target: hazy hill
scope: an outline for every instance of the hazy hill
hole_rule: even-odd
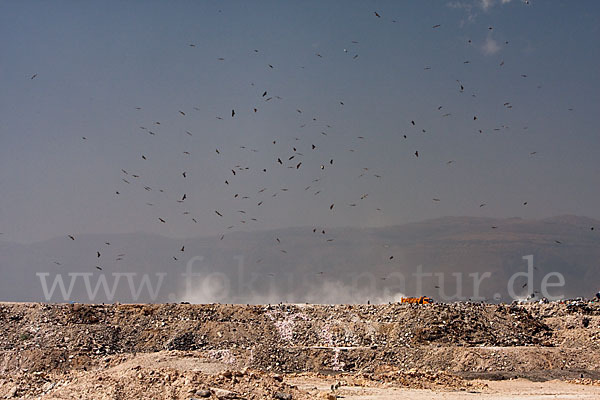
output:
[[[533,290],[538,290],[542,279],[549,272],[560,272],[565,278],[565,287],[549,289],[550,295],[591,296],[600,289],[600,221],[577,216],[559,216],[541,220],[448,217],[410,224],[380,228],[342,228],[313,233],[311,228],[293,228],[269,231],[232,233],[225,236],[180,240],[140,233],[113,235],[80,235],[75,241],[62,237],[28,245],[0,242],[0,301],[150,302],[187,301],[204,302],[343,302],[390,301],[402,294],[413,295],[421,293],[449,301],[475,296],[472,273],[490,273],[489,277],[482,280],[479,295],[489,300],[497,293],[508,301],[507,282],[512,274],[527,269],[526,255],[534,255],[534,289],[522,277],[514,285],[517,294],[525,296]],[[182,276],[189,261],[196,256],[204,258],[193,263],[192,271],[198,275],[191,278]],[[65,293],[72,289],[70,295],[62,296],[59,284],[50,292],[57,276],[63,281]],[[424,273],[438,274],[421,278],[421,291],[415,274],[420,265]],[[156,290],[155,297],[143,284],[144,274],[152,289]],[[462,291],[457,291],[457,275],[462,273]],[[103,285],[96,287],[100,278],[106,279],[108,293]],[[47,297],[42,286],[43,278],[47,283]]]

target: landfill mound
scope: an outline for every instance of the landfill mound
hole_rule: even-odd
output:
[[[405,388],[468,390],[485,386],[472,379],[509,379],[524,377],[533,380],[562,379],[571,383],[596,382],[600,377],[600,305],[581,301],[563,303],[498,305],[466,303],[419,305],[409,304],[366,305],[243,305],[137,304],[115,305],[0,303],[0,398],[175,398],[312,398],[330,393],[302,389],[289,382],[290,377],[329,377],[342,386],[390,385]]]

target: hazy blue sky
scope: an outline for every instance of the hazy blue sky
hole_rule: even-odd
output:
[[[177,237],[223,234],[233,224],[232,230],[298,226],[379,226],[450,215],[536,218],[569,213],[599,218],[600,174],[600,2],[594,1],[459,0],[455,1],[298,1],[294,2],[108,1],[4,1],[0,3],[0,226],[1,240],[30,242],[67,234],[147,231]]]

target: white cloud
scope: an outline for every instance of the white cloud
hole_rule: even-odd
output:
[[[469,2],[463,1],[454,1],[447,3],[447,7],[457,9],[461,9],[465,10],[468,22],[473,22],[475,19],[477,14],[473,12],[473,4]],[[460,24],[461,28],[465,23],[465,20],[461,20]]]
[[[480,5],[483,10],[486,11],[495,6],[496,2],[496,0],[479,0],[481,1]],[[510,3],[513,0],[500,0],[500,4],[502,4],[502,5]],[[524,1],[526,0],[522,0]]]
[[[451,8],[462,9],[471,9],[471,4],[469,4],[465,2],[456,1],[452,1],[447,3],[447,7]]]
[[[482,10],[486,12],[490,11],[494,7],[498,5],[498,4],[503,5],[510,3],[513,0],[454,0],[446,3],[446,7],[457,9],[461,9],[465,11],[467,17],[467,21],[472,22],[476,19],[478,10]],[[528,5],[530,0],[520,0]],[[464,25],[465,21],[461,21],[461,26]]]
[[[485,42],[483,46],[481,48],[482,52],[486,55],[493,55],[497,53],[502,48],[498,45],[497,41],[490,37],[488,37]]]
[[[494,5],[494,0],[481,0],[481,7],[482,7],[484,11],[486,11]]]

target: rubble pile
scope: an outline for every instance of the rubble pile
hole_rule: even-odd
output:
[[[600,386],[600,380],[589,378],[578,378],[574,379],[566,380],[567,383],[582,385]]]
[[[0,303],[0,398],[132,398],[136,397],[203,398],[265,398],[264,393],[273,398],[314,398],[315,393],[308,394],[287,384],[283,377],[304,373],[334,377],[347,386],[391,385],[411,388],[448,387],[470,390],[472,382],[464,380],[478,377],[505,378],[550,376],[565,379],[600,379],[600,304],[574,301],[562,303],[497,305],[468,303],[420,305],[414,304],[360,305],[222,305],[159,304],[138,305],[28,304]],[[154,361],[132,365],[145,357],[161,357],[167,361]]]
[[[455,303],[457,304],[367,306],[361,305],[319,306],[280,305],[262,306],[212,305],[83,305],[79,304],[59,305],[30,304],[26,305],[6,304],[0,306],[0,321],[3,331],[0,337],[0,350],[17,349],[22,351],[40,348],[95,355],[172,350],[216,349],[229,348],[249,350],[260,343],[273,347],[366,347],[389,348],[452,344],[468,346],[518,346],[544,344],[552,334],[541,318],[533,316],[525,307]]]

